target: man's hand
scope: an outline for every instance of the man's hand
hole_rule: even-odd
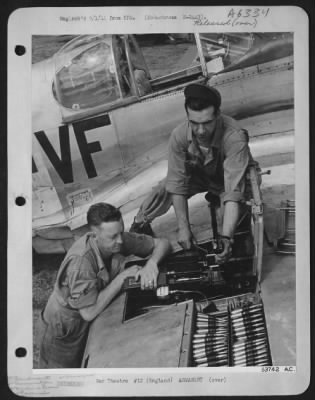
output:
[[[220,238],[220,243],[223,248],[223,251],[220,253],[216,255],[216,260],[218,264],[222,264],[226,262],[227,262],[231,255],[232,251],[232,244],[231,239],[225,238],[227,237],[224,237]]]
[[[184,228],[179,228],[178,234],[178,238],[177,240],[184,250],[188,250],[192,247],[193,237],[191,230],[187,227],[182,227]]]
[[[141,289],[155,289],[157,286],[157,279],[159,272],[159,270],[157,264],[151,259],[149,259],[146,264],[142,269],[138,271],[135,277],[136,280],[141,279]]]

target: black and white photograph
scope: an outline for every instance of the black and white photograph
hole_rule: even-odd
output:
[[[81,385],[71,385],[71,374],[98,375],[92,393],[102,395],[102,383],[113,384],[110,394],[143,393],[169,393],[171,387],[186,381],[191,395],[214,389],[217,394],[244,394],[236,381],[272,379],[281,382],[280,375],[288,381],[297,375],[297,360],[300,356],[298,342],[308,343],[309,333],[300,329],[308,324],[298,312],[308,295],[301,290],[298,260],[305,247],[299,231],[307,207],[308,173],[299,161],[309,135],[300,119],[301,110],[309,101],[300,90],[308,82],[296,54],[308,45],[296,39],[304,36],[288,23],[277,26],[266,22],[277,10],[272,7],[225,8],[207,7],[202,11],[191,8],[178,11],[146,8],[139,13],[104,8],[101,14],[74,9],[70,14],[60,10],[55,31],[35,29],[29,31],[28,102],[25,112],[29,132],[25,132],[29,164],[23,178],[30,187],[27,208],[27,261],[29,274],[25,280],[28,323],[27,327],[30,343],[27,362],[33,377],[51,376],[39,390],[46,390],[53,378],[64,374],[66,381],[47,390],[55,395],[78,394]],[[101,15],[117,27],[93,30],[93,24]],[[129,28],[138,19],[144,19],[143,30]],[[275,392],[294,394],[296,389],[283,389],[275,384]],[[220,18],[210,21],[211,9],[220,12]],[[19,380],[13,376],[11,383],[19,394]],[[306,278],[309,267],[305,262],[301,275]],[[14,146],[24,147],[17,134]],[[259,388],[257,393],[268,394],[273,390]],[[296,8],[289,7],[292,13],[302,18]],[[164,29],[155,29],[159,21]],[[137,377],[128,379],[128,371]]]

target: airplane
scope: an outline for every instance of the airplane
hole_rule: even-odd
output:
[[[86,213],[91,204],[104,201],[121,208],[127,228],[141,203],[152,187],[165,177],[167,168],[167,142],[172,131],[185,117],[183,90],[191,82],[206,82],[220,91],[222,98],[222,112],[241,121],[242,126],[249,131],[251,152],[263,167],[279,170],[280,164],[291,165],[294,161],[294,84],[293,33],[194,33],[181,37],[178,57],[171,68],[161,73],[163,61],[161,54],[138,44],[137,35],[80,35],[67,42],[53,57],[33,64],[32,79],[32,171],[33,193],[32,203],[33,231],[33,250],[39,254],[65,253],[76,238],[86,231]],[[273,177],[272,183],[279,183],[283,177],[276,172]],[[176,50],[176,34],[172,34],[174,50]],[[294,176],[290,173],[290,183],[294,184]]]

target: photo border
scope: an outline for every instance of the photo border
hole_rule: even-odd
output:
[[[15,178],[17,173],[15,169],[12,168],[12,164],[10,164],[10,150],[12,147],[12,143],[10,146],[10,132],[12,132],[12,129],[16,130],[26,126],[30,126],[30,120],[26,115],[26,118],[22,119],[26,125],[20,121],[20,125],[18,124],[12,128],[12,125],[10,125],[10,113],[9,116],[9,129],[8,133],[9,143],[8,153],[9,163],[8,169],[9,175],[8,195],[9,215],[9,246],[10,244],[10,236],[13,232],[11,230],[13,226],[16,226],[17,222],[15,221],[23,221],[28,224],[31,219],[31,214],[27,205],[31,203],[27,200],[30,199],[29,193],[29,189],[25,185],[29,185],[29,179],[24,180],[28,182],[23,182],[23,186],[24,190],[20,190],[21,187],[20,182],[16,182],[14,178]],[[10,99],[14,104],[14,99],[10,98],[10,93],[13,88],[13,93],[17,93],[20,89],[24,102],[28,97],[28,86],[26,85],[27,81],[29,84],[29,69],[19,76],[19,85],[15,86],[14,84],[12,88],[10,81],[10,66],[13,65],[11,60],[15,58],[10,52],[11,47],[10,46],[10,34],[9,37],[9,46],[8,53],[9,63],[8,67],[9,75],[9,100],[8,104],[9,112],[11,106]],[[297,249],[304,248],[303,242],[301,245],[301,240],[305,241],[305,238],[309,238],[309,226],[307,222],[302,228],[301,225],[305,220],[305,216],[300,215],[301,219],[297,218],[297,231],[300,232],[302,231],[302,234],[298,233],[297,238]],[[10,282],[12,282],[12,274],[10,270],[10,265],[16,265],[20,261],[21,254],[19,254],[20,257],[14,258],[10,251],[10,246],[9,248],[9,263],[8,267],[9,287],[8,291],[9,303],[9,310],[8,315],[10,315],[12,311],[11,302],[12,299],[10,295]],[[27,202],[26,207],[22,207],[12,206],[15,198],[21,193],[26,196]],[[27,165],[27,156],[32,153],[28,151],[31,150],[29,145],[27,145],[27,154],[21,154],[21,158],[17,159],[21,160],[23,165]],[[303,195],[304,198],[301,204],[308,210],[310,207],[310,203],[305,204],[305,199],[309,199],[309,192],[304,190]],[[29,271],[25,272],[26,271],[17,271],[21,273],[20,279],[26,281],[29,285],[30,278],[28,275]],[[14,348],[14,344],[18,342],[9,335],[9,344],[8,348],[9,352],[9,361],[10,359],[10,349]],[[19,301],[22,305],[24,300],[25,300],[23,295],[19,295],[17,300],[16,297],[16,292],[14,301]],[[305,289],[305,282],[307,282],[307,279],[302,283],[301,281],[297,291]],[[305,78],[305,69],[301,66],[300,70],[295,69],[296,73],[301,73]],[[308,258],[306,253],[300,261],[306,264],[308,263]],[[296,111],[300,115],[295,119],[301,118],[301,116],[305,116],[305,110]],[[302,326],[298,326],[300,330],[310,328],[306,325]],[[22,285],[23,281],[17,283],[18,290]],[[30,250],[27,250],[27,258],[31,257]],[[297,364],[302,361],[299,359],[299,355],[297,352]],[[308,126],[303,126],[303,131],[308,131]],[[75,380],[77,372],[73,376],[71,373],[71,379]],[[24,234],[18,237],[25,240],[25,231]],[[307,85],[302,86],[307,94]],[[194,395],[199,394],[197,389],[193,393]],[[24,65],[25,58],[20,63]],[[304,144],[304,149],[310,146]],[[304,278],[307,278],[307,274],[306,275],[302,274]],[[10,19],[9,21],[9,34],[10,32]],[[306,164],[305,160],[302,160],[302,163]],[[24,82],[21,82],[20,79],[25,80]],[[29,236],[27,240],[29,246]],[[9,319],[9,329],[10,327],[10,317]],[[14,231],[15,234],[19,234],[18,232]],[[22,99],[19,99],[19,105]],[[12,13],[10,17],[12,21]],[[299,157],[303,157],[302,153]],[[312,162],[312,158],[310,158],[310,162]],[[19,190],[15,190],[18,186]],[[21,248],[21,252],[25,253]],[[297,210],[299,206],[297,203]],[[297,342],[297,349],[299,346]],[[22,91],[20,88],[22,85]],[[25,104],[31,104],[29,102]],[[12,212],[14,212],[14,217],[12,213]],[[300,337],[297,335],[297,339]],[[289,394],[295,394],[294,392]],[[28,43],[27,47],[30,45]],[[297,159],[297,164],[299,161]],[[310,250],[308,248],[308,253]],[[26,337],[24,335],[23,339]],[[27,344],[29,342],[26,340]],[[65,374],[68,376],[68,373]],[[297,255],[298,257],[298,250]]]

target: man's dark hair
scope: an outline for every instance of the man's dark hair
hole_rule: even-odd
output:
[[[207,84],[197,83],[192,83],[187,86],[184,90],[185,101],[185,105],[186,113],[188,108],[194,111],[201,111],[209,107],[213,106],[214,108],[215,115],[219,114],[219,110],[221,105],[221,96],[219,92],[216,88],[208,86]]]
[[[120,210],[113,206],[107,203],[99,203],[92,205],[89,209],[87,213],[87,221],[90,227],[91,226],[98,226],[102,224],[104,222],[110,222],[119,221],[122,217]]]
[[[187,113],[187,108],[188,108],[194,111],[201,111],[211,106],[213,106],[215,115],[217,115],[219,110],[219,108],[215,103],[215,102],[209,99],[205,99],[193,97],[187,97],[185,101],[185,108]]]

